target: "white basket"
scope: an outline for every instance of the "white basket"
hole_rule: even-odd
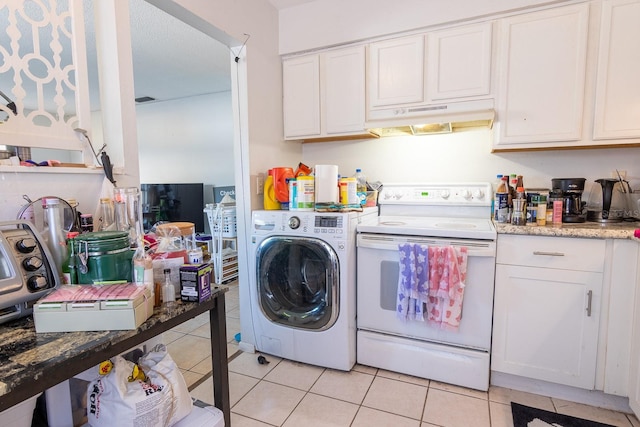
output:
[[[216,214],[216,210],[206,209],[210,227],[212,234],[216,234],[220,232],[220,226],[222,231],[221,236],[224,237],[237,237],[237,230],[236,207],[227,207],[222,210],[220,219],[215,218]]]
[[[236,216],[228,217],[223,217],[221,227],[222,225],[222,237],[237,237],[237,223]],[[219,233],[219,228],[217,223],[214,223],[212,229],[212,233]]]

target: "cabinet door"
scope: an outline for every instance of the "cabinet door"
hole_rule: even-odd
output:
[[[640,2],[636,0],[603,1],[601,34],[599,51],[595,109],[594,134],[594,139],[622,138],[640,138]]]
[[[634,313],[632,320],[633,329],[632,333],[630,365],[629,388],[629,405],[636,416],[640,418],[640,292],[636,292],[635,296]],[[640,284],[639,276],[636,276],[636,285]],[[640,259],[637,259],[637,263],[640,264]]]
[[[320,134],[320,95],[319,54],[283,60],[283,103],[284,133],[286,139],[307,136],[316,136]]]
[[[360,46],[327,52],[321,55],[322,107],[324,114],[324,131],[329,135],[353,132],[363,132],[365,117],[365,46]]]
[[[424,35],[419,35],[372,43],[369,46],[368,70],[369,76],[368,84],[369,102],[369,107],[381,107],[401,104],[418,103],[424,101]]]
[[[510,17],[501,21],[499,98],[498,107],[498,120],[499,133],[496,145],[513,144],[525,145],[537,142],[559,142],[557,146],[568,145],[565,141],[575,141],[581,139],[584,100],[589,3],[564,7]]]
[[[516,266],[499,264],[496,268],[496,277],[492,355],[492,369],[496,371],[588,389],[593,389],[595,385],[596,361],[602,279],[602,273]]]
[[[475,25],[428,33],[427,66],[427,94],[429,101],[436,101],[450,99],[488,95],[490,91],[490,81],[492,42],[491,22]]]

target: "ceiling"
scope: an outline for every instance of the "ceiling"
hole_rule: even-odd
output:
[[[144,97],[152,97],[158,102],[230,90],[230,52],[227,46],[166,13],[143,0],[129,0],[130,12],[135,98]],[[100,0],[83,1],[87,39],[87,51],[91,106],[91,111],[100,110],[98,77],[95,41],[93,3]],[[268,0],[274,7],[279,10],[318,0]],[[1,90],[10,96],[11,90],[5,89],[13,84],[7,74],[3,77],[0,73]],[[28,109],[30,103],[36,104],[35,98],[31,101],[29,96],[24,101]],[[25,42],[30,32],[25,30],[21,42]],[[68,105],[74,105],[73,99],[67,99]],[[58,0],[61,4],[66,0]]]
[[[130,0],[130,8],[135,91],[135,97],[149,96],[161,101],[230,90],[230,53],[227,46],[160,10],[143,0]],[[319,0],[268,0],[274,7],[279,10]]]

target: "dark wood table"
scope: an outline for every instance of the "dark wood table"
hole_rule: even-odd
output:
[[[225,287],[212,287],[212,297],[201,303],[189,303],[179,302],[171,314],[167,314],[157,307],[152,316],[136,330],[122,331],[73,332],[59,333],[36,333],[32,316],[26,317],[0,325],[0,412],[5,410],[99,364],[101,362],[141,344],[205,312],[209,311],[211,334],[211,350],[215,406],[224,412],[225,425],[230,426],[230,406],[227,355],[226,320],[225,313]]]

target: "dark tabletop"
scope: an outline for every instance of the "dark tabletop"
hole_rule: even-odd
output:
[[[188,320],[212,309],[227,290],[223,287],[217,287],[212,290],[212,297],[201,303],[190,303],[178,302],[172,313],[168,314],[160,308],[156,308],[153,315],[136,330],[118,331],[75,332],[55,333],[36,333],[32,315],[0,325],[0,411],[41,392],[115,355],[123,352]]]

